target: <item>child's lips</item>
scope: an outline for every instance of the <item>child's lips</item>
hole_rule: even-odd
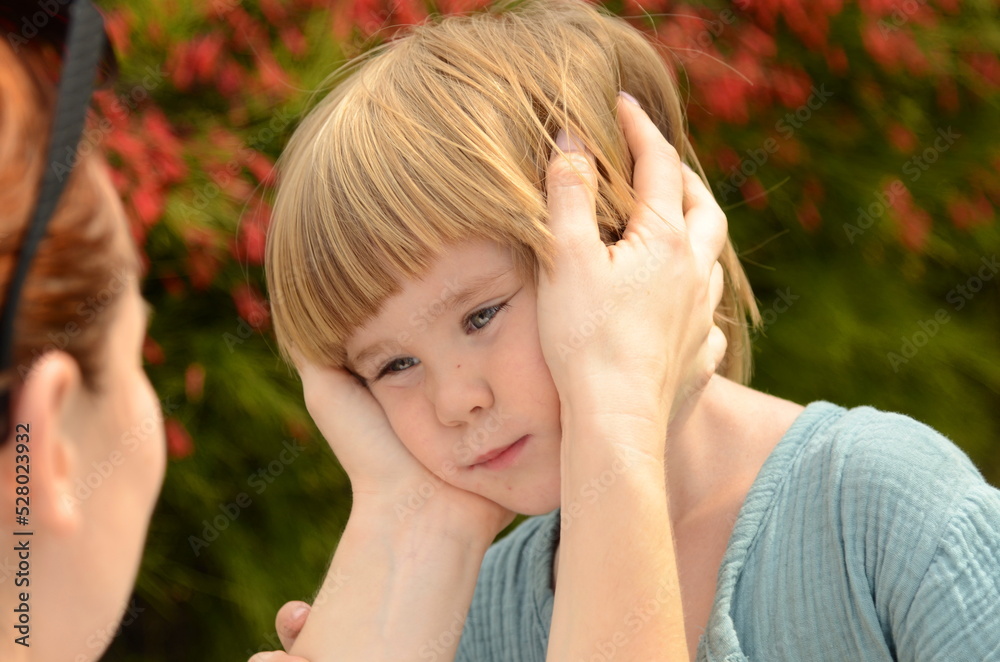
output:
[[[504,447],[499,448],[480,455],[469,468],[496,469],[503,469],[512,464],[520,454],[520,452],[526,444],[531,435],[524,435],[516,441]]]

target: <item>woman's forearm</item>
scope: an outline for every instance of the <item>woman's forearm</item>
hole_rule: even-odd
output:
[[[563,427],[561,527],[557,584],[547,661],[610,659],[687,662],[689,658],[665,482],[662,454],[635,452],[636,447],[663,448],[654,435],[665,435],[666,423],[635,417],[595,419],[588,415],[579,417],[566,414]],[[650,443],[635,442],[648,436]]]
[[[490,542],[478,540],[471,536],[453,536],[427,516],[411,515],[401,523],[392,511],[355,508],[352,512],[305,627],[289,652],[316,662],[361,662],[427,660],[453,660],[471,601],[481,563]]]

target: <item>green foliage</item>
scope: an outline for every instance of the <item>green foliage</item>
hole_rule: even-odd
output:
[[[997,275],[977,282],[977,272],[1000,254],[996,206],[1000,199],[1000,141],[996,129],[1000,91],[1000,19],[991,3],[916,2],[688,4],[630,0],[610,6],[656,34],[689,91],[691,132],[711,184],[725,209],[767,324],[755,341],[755,387],[803,403],[820,398],[847,406],[867,404],[908,414],[939,429],[965,449],[993,483],[1000,483],[1000,287]],[[262,242],[268,219],[272,163],[325,78],[374,32],[391,37],[389,26],[423,19],[428,10],[459,11],[482,3],[346,2],[191,0],[104,2],[122,66],[121,80],[96,105],[114,124],[103,140],[136,235],[149,261],[144,295],[156,308],[146,348],[148,371],[164,403],[172,459],[135,594],[140,615],[124,628],[106,660],[244,660],[257,650],[275,648],[273,614],[288,599],[311,598],[350,512],[350,485],[305,412],[297,379],[277,356],[264,297]]]

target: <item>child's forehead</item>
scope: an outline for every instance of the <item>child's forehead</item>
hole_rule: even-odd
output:
[[[450,246],[434,257],[427,269],[419,275],[400,279],[398,290],[383,303],[380,312],[406,312],[415,305],[447,309],[472,302],[475,296],[512,277],[516,277],[513,260],[509,251],[492,242],[471,240]]]
[[[409,327],[426,326],[443,314],[481,303],[480,298],[493,296],[499,290],[517,284],[520,280],[510,251],[490,240],[469,240],[450,245],[433,258],[424,273],[398,280],[398,289],[383,302],[374,316],[358,329],[347,343],[349,353],[359,338],[370,338],[386,332],[398,334]]]

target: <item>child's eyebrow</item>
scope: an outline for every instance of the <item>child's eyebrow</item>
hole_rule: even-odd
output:
[[[431,306],[424,305],[421,310],[436,309],[442,310],[435,317],[463,306],[467,305],[489,287],[513,270],[510,266],[467,280],[461,289],[452,289],[453,283],[446,283],[446,287],[440,299],[440,308],[432,304]],[[383,340],[368,346],[359,352],[356,358],[352,361],[348,356],[347,365],[353,369],[363,367],[370,359],[394,345],[391,340]],[[421,313],[423,321],[428,322],[427,313]],[[410,317],[411,325],[414,318]]]
[[[451,290],[453,284],[449,283],[448,288],[449,294],[442,297],[442,303],[445,311],[450,311],[458,307],[466,306],[485,289],[512,271],[509,266],[466,281],[465,286],[457,290]]]

